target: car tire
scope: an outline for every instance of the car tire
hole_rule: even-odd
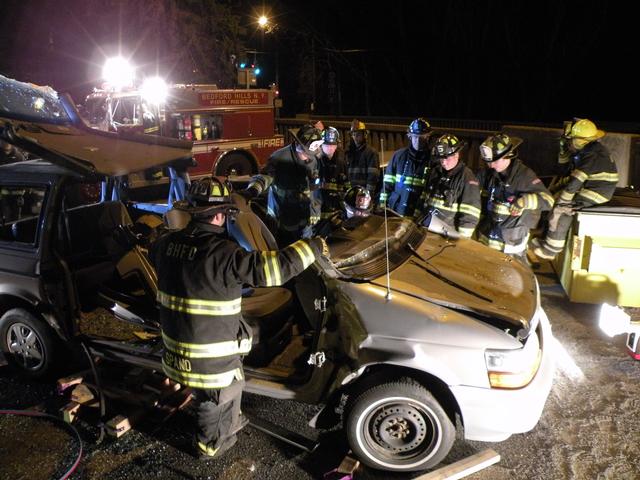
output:
[[[392,471],[417,471],[433,467],[442,461],[448,453],[455,439],[455,428],[449,417],[439,403],[423,386],[412,380],[401,380],[375,386],[359,394],[349,406],[345,425],[348,441],[352,450],[364,464],[373,468]]]
[[[245,175],[249,175],[255,173],[251,162],[245,155],[238,153],[230,153],[221,159],[215,166],[215,175],[220,175],[225,176],[234,175],[238,176]]]
[[[24,309],[16,308],[8,311],[0,318],[0,347],[7,360],[22,373],[33,378],[40,378],[51,372],[55,360],[56,342],[53,330],[43,321]]]

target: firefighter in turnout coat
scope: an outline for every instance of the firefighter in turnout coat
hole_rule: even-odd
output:
[[[164,351],[162,363],[165,374],[171,379],[193,389],[197,408],[196,451],[204,458],[218,457],[236,443],[236,434],[247,422],[241,414],[240,403],[244,380],[241,357],[250,351],[252,343],[251,329],[241,317],[241,291],[244,284],[257,287],[281,285],[311,265],[327,246],[320,238],[299,241],[279,251],[246,251],[225,236],[225,218],[237,213],[226,185],[214,177],[190,184],[186,203],[181,208],[191,214],[191,221],[185,229],[166,233],[152,245],[150,257],[158,273],[158,294]]]
[[[430,170],[423,196],[425,216],[421,223],[432,231],[455,237],[459,236],[467,238],[471,237],[480,217],[480,194],[478,181],[473,173],[460,159],[460,153],[465,144],[454,135],[446,134],[439,137],[434,144],[431,151],[431,157],[440,163]]]
[[[575,211],[581,208],[606,203],[612,198],[619,179],[616,164],[611,158],[608,149],[598,141],[606,134],[602,131],[597,129],[596,125],[588,119],[575,119],[571,122],[566,122],[564,133],[560,140],[560,148],[559,163],[568,166],[568,173],[549,187],[556,200],[549,218],[546,236],[542,239],[532,239],[533,251],[539,258],[551,260],[564,249],[567,234],[572,222]]]
[[[289,145],[274,152],[261,172],[262,176],[254,177],[252,187],[258,195],[268,190],[268,205],[267,212],[277,226],[277,238],[279,245],[286,245],[301,238],[308,238],[312,235],[313,227],[321,219],[321,198],[313,193],[320,185],[318,161],[323,141],[322,133],[311,124],[303,125],[298,131],[289,130],[294,141]]]
[[[329,127],[323,131],[323,144],[321,145],[322,153],[318,160],[318,166],[319,184],[318,189],[312,191],[312,195],[317,198],[321,205],[321,219],[326,219],[342,209],[342,198],[350,186],[347,173],[347,168],[344,156],[344,151],[339,147],[340,137],[338,130],[333,127]]]
[[[367,144],[368,132],[365,123],[355,119],[351,123],[350,132],[352,141],[346,153],[346,159],[348,167],[348,175],[351,186],[360,186],[367,189],[376,199],[379,186],[380,168],[379,153]]]
[[[430,124],[422,118],[417,118],[407,128],[407,135],[411,142],[409,146],[395,151],[385,170],[383,189],[380,195],[380,206],[390,208],[402,216],[416,219],[421,216],[423,204],[423,194],[427,178],[432,166],[428,146],[431,129]]]
[[[526,249],[529,237],[529,231],[537,226],[542,211],[549,211],[553,204],[553,198],[538,176],[518,158],[517,147],[522,143],[521,139],[500,133],[489,136],[480,146],[480,154],[487,166],[478,172],[478,179],[480,184],[482,204],[482,216],[477,231],[477,237],[480,242],[514,257],[526,263]]]

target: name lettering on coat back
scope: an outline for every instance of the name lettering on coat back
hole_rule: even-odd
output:
[[[184,260],[193,260],[197,252],[197,248],[193,246],[186,244],[169,242],[166,249],[165,254],[167,256]]]

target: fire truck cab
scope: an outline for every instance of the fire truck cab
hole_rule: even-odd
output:
[[[167,99],[161,103],[148,102],[138,90],[112,92],[105,90],[96,90],[86,98],[84,109],[88,122],[95,128],[112,131],[133,131],[139,133],[154,134],[193,141],[193,154],[198,165],[188,170],[192,179],[212,174],[221,175],[244,175],[256,173],[274,151],[284,146],[284,136],[275,133],[274,104],[276,93],[275,89],[218,89],[216,85],[208,84],[178,85],[169,86]]]

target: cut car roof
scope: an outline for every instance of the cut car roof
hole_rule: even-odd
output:
[[[178,166],[192,164],[191,142],[144,134],[104,132],[90,128],[80,116],[69,96],[59,94],[49,87],[42,87],[10,79],[0,75],[0,138],[34,154],[76,170],[107,175],[121,175],[170,164]]]

